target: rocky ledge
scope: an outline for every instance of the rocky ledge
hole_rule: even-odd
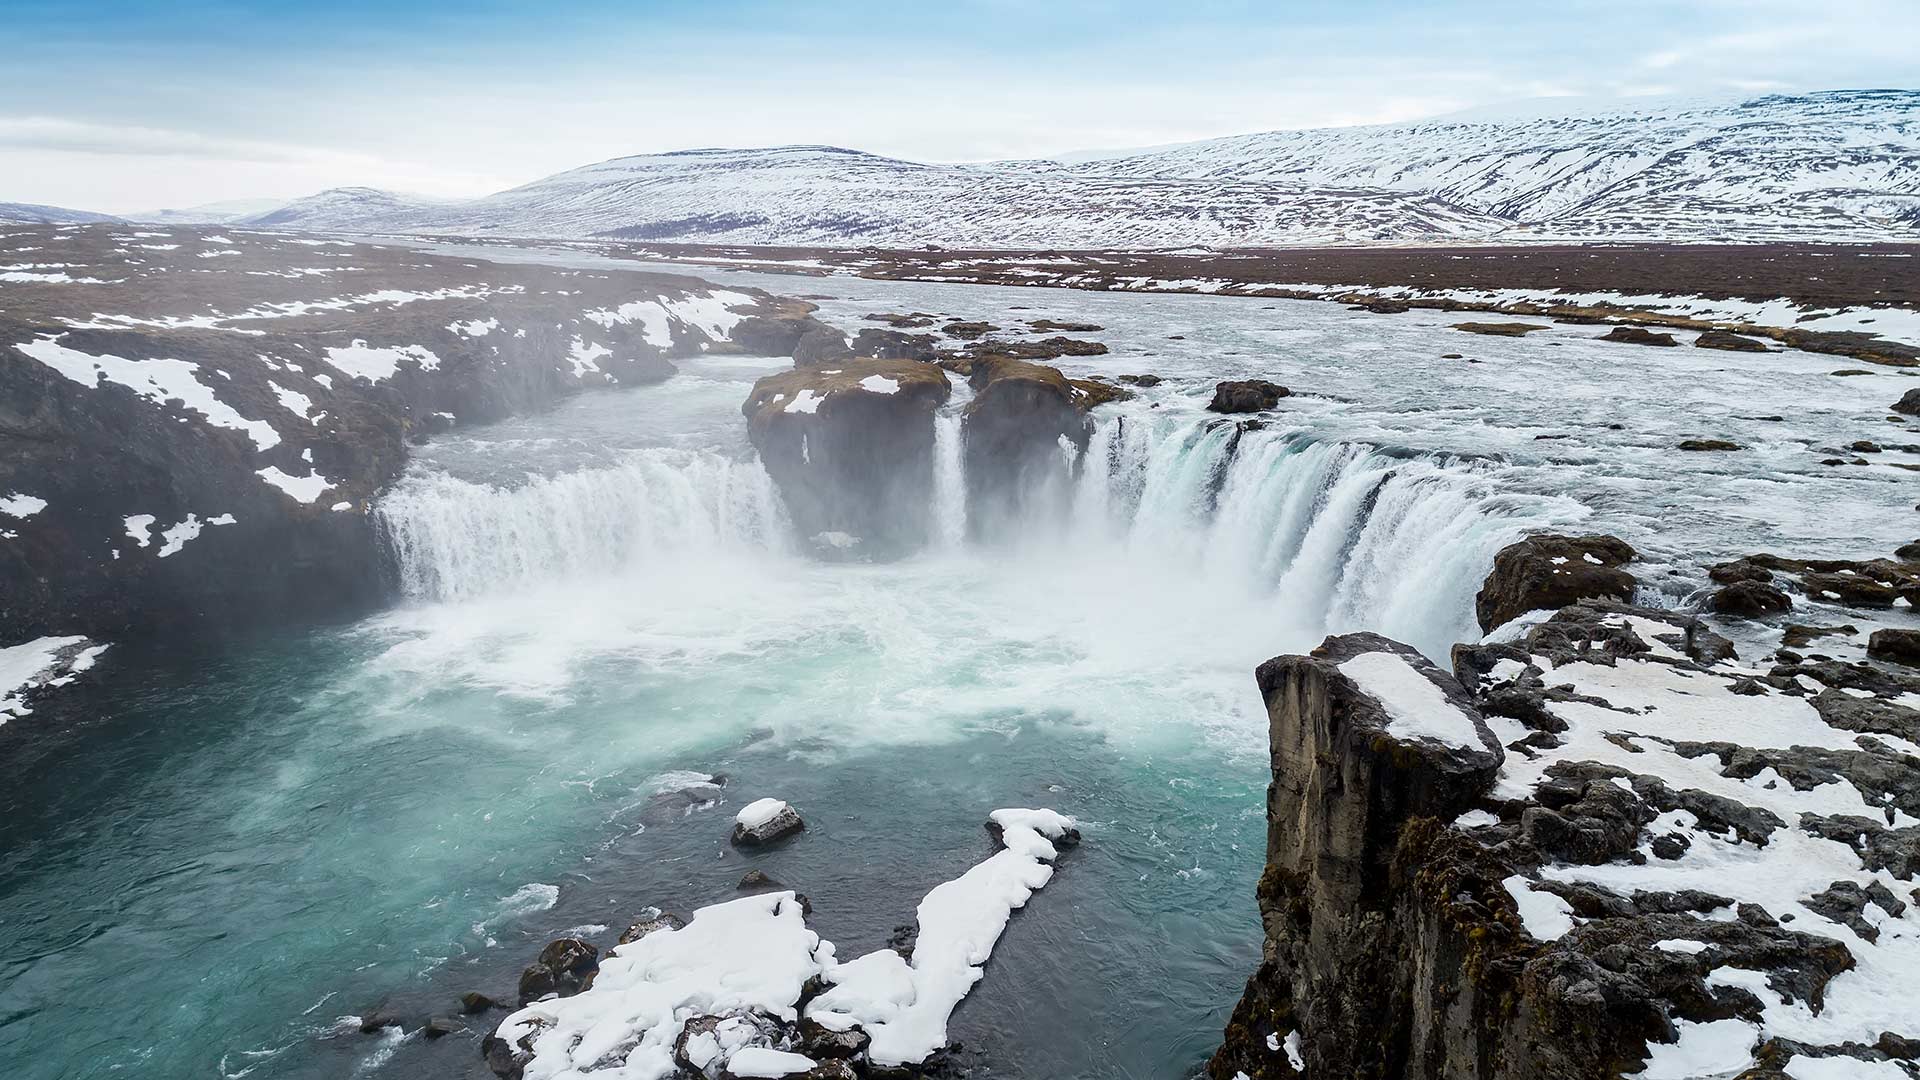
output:
[[[1331,637],[1310,655],[1272,659],[1257,672],[1270,717],[1272,764],[1266,868],[1257,891],[1266,948],[1208,1071],[1217,1080],[1293,1077],[1649,1078],[1734,1077],[1750,1080],[1920,1076],[1920,1009],[1910,992],[1920,948],[1920,678],[1865,664],[1791,659],[1750,666],[1697,618],[1605,600],[1584,600],[1530,626],[1517,622],[1483,644],[1457,647],[1448,673],[1398,644],[1367,634]]]
[[[14,229],[0,244],[5,262],[36,267],[0,281],[0,646],[64,634],[104,640],[217,633],[357,614],[387,600],[390,590],[370,504],[402,469],[410,442],[436,432],[537,409],[584,390],[654,383],[674,374],[673,358],[722,351],[788,354],[816,324],[805,305],[681,276],[482,263],[371,244],[251,233],[99,225]]]

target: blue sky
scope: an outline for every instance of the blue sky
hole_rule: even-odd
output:
[[[450,197],[480,194],[598,159],[692,146],[826,142],[924,160],[977,160],[1181,141],[1254,130],[1406,120],[1484,104],[1561,95],[1725,94],[1799,89],[1920,86],[1920,3],[1915,0],[1509,0],[1114,3],[977,0],[877,3],[662,2],[517,4],[346,0],[324,5],[249,2],[103,3],[0,0],[0,198],[123,212],[247,197],[285,198],[355,182]]]

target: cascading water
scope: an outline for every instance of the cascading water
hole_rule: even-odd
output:
[[[1585,512],[1565,499],[1497,495],[1477,465],[1446,457],[1397,455],[1362,445],[1315,441],[1302,433],[1268,428],[1246,429],[1219,419],[1185,420],[1106,417],[1095,432],[1075,495],[1072,534],[1082,542],[1116,541],[1146,562],[1197,566],[1211,586],[1263,591],[1299,625],[1321,634],[1371,628],[1442,656],[1452,642],[1473,637],[1472,600],[1495,552],[1525,531],[1575,520]]]
[[[784,551],[789,535],[773,482],[756,461],[737,461],[717,452],[656,448],[628,452],[613,466],[533,478],[520,487],[506,488],[477,484],[432,471],[410,475],[380,502],[377,514],[398,565],[402,592],[414,599],[461,600],[556,579],[618,573],[638,560],[677,553]]]
[[[1563,499],[1499,495],[1476,463],[1434,455],[1399,455],[1360,444],[1321,442],[1293,430],[1242,427],[1221,419],[1120,413],[1100,418],[1062,518],[1032,522],[1020,546],[1115,552],[1133,567],[1180,567],[1197,572],[1208,587],[1262,593],[1308,635],[1370,628],[1442,656],[1452,642],[1473,636],[1472,599],[1495,551],[1527,530],[1575,520],[1583,511]],[[384,499],[378,511],[408,597],[457,601],[556,579],[618,573],[637,562],[676,553],[788,551],[788,530],[775,488],[758,463],[737,461],[717,452],[658,448],[628,453],[617,465],[533,479],[514,489],[479,485],[437,473],[415,473]],[[963,552],[967,523],[961,412],[952,408],[935,417],[934,552]]]

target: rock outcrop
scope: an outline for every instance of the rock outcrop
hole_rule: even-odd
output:
[[[432,433],[537,409],[586,390],[654,383],[674,374],[673,358],[709,351],[789,348],[815,326],[810,306],[670,275],[482,263],[368,244],[178,230],[128,258],[129,230],[102,224],[60,234],[74,281],[8,284],[0,326],[0,498],[27,513],[0,517],[0,645],[48,635],[82,634],[102,641],[220,635],[365,613],[393,595],[370,505],[402,469],[412,443]],[[46,240],[15,231],[6,245]]]
[[[1643,327],[1623,325],[1613,328],[1599,339],[1604,341],[1664,347],[1671,347],[1679,345],[1672,334],[1651,331]]]
[[[1701,331],[1693,344],[1700,348],[1716,349],[1726,351],[1765,352],[1769,349],[1764,342],[1757,339],[1725,331],[1715,330]]]
[[[1087,410],[1124,392],[1106,383],[1069,379],[1056,368],[1013,358],[988,355],[971,360],[968,377],[975,396],[965,411],[963,426],[969,529],[976,536],[1000,536],[1016,530],[1032,516],[1057,512],[1093,430]]]
[[[1290,388],[1265,380],[1224,381],[1217,384],[1214,396],[1206,407],[1208,411],[1227,414],[1259,412],[1275,408],[1280,400],[1291,395]]]
[[[1714,566],[1709,572],[1714,580],[1725,583],[1740,580],[1771,583],[1777,574],[1795,586],[1808,600],[1847,607],[1884,610],[1903,603],[1910,608],[1920,608],[1920,564],[1904,558],[1838,559],[1798,559],[1762,553]]]
[[[1451,676],[1370,634],[1330,638],[1310,656],[1270,660],[1257,674],[1269,709],[1272,761],[1266,869],[1257,891],[1266,937],[1263,955],[1207,1072],[1216,1080],[1325,1076],[1435,1080],[1615,1080],[1627,1076],[1901,1075],[1920,1063],[1920,1010],[1886,997],[1906,978],[1901,957],[1919,931],[1911,817],[1920,804],[1920,760],[1911,753],[1920,713],[1902,703],[1920,681],[1840,664],[1779,663],[1769,671],[1740,665],[1727,642],[1691,616],[1592,600],[1562,610],[1512,643],[1456,647]]]
[[[934,414],[951,392],[945,372],[937,366],[912,360],[862,358],[802,368],[759,379],[743,407],[750,439],[779,489],[796,529],[824,555],[853,558],[892,558],[925,545],[931,528],[929,492],[933,484]]]
[[[1596,598],[1631,599],[1637,586],[1633,576],[1621,567],[1637,558],[1635,550],[1625,542],[1611,536],[1597,535],[1577,537],[1541,533],[1510,545],[1496,554],[1493,567],[1476,598],[1476,614],[1482,629],[1490,631],[1530,611],[1555,610],[1583,599]]]
[[[1920,417],[1920,388],[1908,389],[1899,400],[1890,407],[1893,412]]]

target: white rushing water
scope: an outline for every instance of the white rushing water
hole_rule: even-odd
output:
[[[1250,430],[1218,417],[1116,413],[1102,417],[1059,520],[1044,514],[1011,544],[1043,562],[1042,549],[1063,550],[1122,575],[1176,566],[1199,587],[1241,594],[1312,635],[1367,627],[1408,640],[1436,655],[1473,632],[1470,604],[1494,552],[1524,531],[1579,517],[1579,509],[1551,499],[1498,498],[1472,465],[1423,455],[1396,456],[1272,426]],[[760,466],[713,451],[629,450],[619,464],[539,477],[513,487],[478,484],[436,472],[412,474],[379,508],[407,595],[425,600],[467,600],[529,587],[621,573],[645,563],[695,554],[784,555],[791,547],[777,492]],[[962,551],[967,517],[959,414],[951,411],[936,419],[935,481],[928,494],[936,527],[929,557]]]

